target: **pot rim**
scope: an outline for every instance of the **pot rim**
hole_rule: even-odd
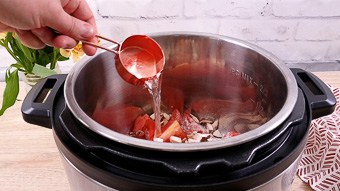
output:
[[[266,58],[273,63],[283,76],[286,82],[287,88],[287,98],[279,112],[268,121],[259,127],[255,129],[234,137],[209,142],[189,143],[185,143],[181,144],[177,143],[163,143],[145,140],[132,137],[114,131],[100,124],[94,120],[83,111],[75,98],[74,88],[77,77],[84,67],[91,61],[91,57],[86,57],[81,60],[75,65],[67,76],[64,87],[64,91],[65,101],[68,107],[76,118],[89,129],[102,136],[117,142],[128,145],[147,149],[167,151],[177,152],[198,151],[226,148],[248,142],[267,134],[283,123],[289,116],[292,112],[297,100],[298,94],[298,87],[294,76],[287,66],[284,63],[271,53],[253,44],[237,39],[230,37],[215,34],[196,32],[164,32],[160,33],[153,33],[149,36],[154,37],[168,35],[178,35],[199,36],[218,39],[225,41],[253,50]],[[103,50],[97,52],[95,56],[107,52]],[[114,49],[117,45],[109,47]]]

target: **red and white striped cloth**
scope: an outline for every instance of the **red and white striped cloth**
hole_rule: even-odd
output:
[[[340,92],[339,88],[334,88],[330,87],[336,98],[337,102],[335,111],[330,115],[319,118],[312,121],[306,146],[298,168],[298,172],[297,173],[300,178],[311,186],[311,188],[317,191],[340,191],[340,102]]]

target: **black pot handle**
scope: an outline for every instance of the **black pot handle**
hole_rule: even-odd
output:
[[[327,115],[331,114],[334,110],[336,105],[336,99],[329,87],[315,75],[302,69],[294,68],[290,68],[293,73],[297,81],[298,86],[302,89],[308,102],[308,104],[310,104],[312,112],[312,119],[314,119]]]
[[[67,75],[65,74],[56,74],[58,75],[53,75],[46,78],[37,83],[28,93],[25,98],[22,105],[21,110],[23,118],[26,122],[37,125],[49,128],[52,128],[51,117],[50,115],[53,107],[54,99],[64,83]]]

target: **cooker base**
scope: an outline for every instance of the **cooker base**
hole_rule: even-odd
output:
[[[88,176],[83,173],[78,169],[64,156],[62,152],[60,153],[65,170],[68,177],[70,187],[72,191],[118,191],[115,189],[107,186],[95,180]],[[270,180],[268,182],[253,189],[248,190],[251,191],[266,191],[270,190],[281,191],[290,191],[293,183],[298,166],[299,162],[301,158],[302,154],[287,168],[287,169],[277,176]]]
[[[249,190],[251,191],[267,191],[271,190],[284,191],[291,191],[291,187],[293,183],[302,154],[288,167],[288,168],[279,175],[268,182],[256,188],[252,189]]]
[[[68,177],[69,184],[72,191],[116,191],[118,190],[109,187],[89,177],[83,173],[78,169],[64,156],[62,152],[60,152],[60,154],[65,171]]]

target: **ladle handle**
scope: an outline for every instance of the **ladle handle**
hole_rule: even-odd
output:
[[[111,52],[115,54],[119,54],[119,52],[105,47],[99,45],[92,42],[86,41],[82,41],[83,44],[85,44],[95,47],[106,50],[107,51]],[[102,39],[113,43],[119,46],[121,45],[119,43],[112,40],[108,38],[104,37],[100,35],[96,35],[96,37]]]
[[[119,45],[121,44],[117,42],[112,40],[113,39],[110,39],[106,37],[100,35],[96,35],[97,38],[100,38],[107,41],[111,42],[115,44]]]
[[[61,91],[67,75],[65,74],[56,74],[58,75],[53,75],[46,78],[37,83],[28,93],[25,98],[22,104],[21,110],[23,118],[26,122],[37,125],[49,128],[52,128],[51,117],[51,112],[53,108],[54,100],[58,93],[62,92]]]

